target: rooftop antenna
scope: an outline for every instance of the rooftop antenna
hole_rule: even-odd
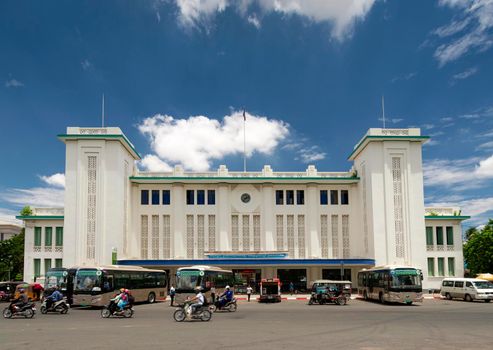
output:
[[[102,128],[104,128],[104,111],[105,113],[104,108],[105,108],[104,103],[105,103],[104,98],[104,92],[102,95]]]
[[[382,113],[383,125],[383,129],[387,128],[386,127],[385,122],[385,110],[384,95],[382,95]]]

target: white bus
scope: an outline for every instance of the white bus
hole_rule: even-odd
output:
[[[363,270],[358,273],[358,294],[366,300],[373,299],[378,300],[382,303],[391,302],[405,303],[409,305],[415,302],[423,302],[422,283],[422,274],[421,270],[412,267],[400,266],[381,266]]]
[[[146,301],[153,304],[157,299],[165,299],[166,295],[167,279],[166,272],[161,270],[148,269],[136,266],[127,266],[109,265],[111,266],[91,267],[80,267],[75,274],[73,300],[74,305],[89,306],[103,306],[109,303],[109,300],[122,288],[129,289],[134,297],[136,302],[141,302]]]
[[[195,288],[200,286],[205,297],[207,303],[212,303],[211,292],[211,288],[214,287],[216,294],[216,298],[224,292],[226,286],[228,285],[233,289],[234,281],[234,273],[230,270],[225,270],[221,268],[208,266],[196,265],[197,266],[183,267],[178,269],[176,275],[176,304],[180,305],[185,301],[187,297],[192,297],[196,293]]]

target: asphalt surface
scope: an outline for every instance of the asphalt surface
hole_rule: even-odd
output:
[[[0,349],[143,349],[290,349],[314,349],[329,348],[354,349],[493,349],[493,303],[434,300],[427,300],[415,306],[395,305],[386,305],[358,300],[351,300],[347,306],[327,305],[308,305],[303,301],[284,301],[278,304],[259,304],[255,302],[240,302],[236,313],[220,312],[214,313],[210,322],[192,321],[179,323],[174,321],[172,315],[175,309],[166,303],[136,305],[133,319],[114,318],[101,319],[100,310],[72,308],[67,315],[52,314],[44,315],[37,313],[33,319],[0,319]]]

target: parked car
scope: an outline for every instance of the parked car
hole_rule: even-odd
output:
[[[483,300],[486,302],[493,300],[493,283],[485,280],[472,278],[445,278],[442,282],[441,291],[441,295],[450,300],[455,298],[459,298],[468,301],[479,300]]]

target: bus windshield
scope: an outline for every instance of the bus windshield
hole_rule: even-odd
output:
[[[101,278],[102,274],[101,271],[94,269],[79,269],[76,274],[75,286],[74,289],[79,292],[89,292],[93,291],[93,287],[98,289],[101,290]]]
[[[182,270],[177,272],[177,291],[193,291],[196,287],[201,285],[201,276],[205,274],[203,271],[195,270]]]
[[[66,288],[66,285],[68,272],[64,270],[57,270],[53,271],[49,271],[46,273],[46,277],[45,288],[51,288],[57,286],[57,287],[61,287],[62,289]]]
[[[493,283],[486,281],[479,281],[477,282],[473,282],[473,283],[477,289],[493,289]]]
[[[408,270],[397,270],[391,271],[391,287],[395,288],[421,287],[421,279],[419,271],[410,269]]]

